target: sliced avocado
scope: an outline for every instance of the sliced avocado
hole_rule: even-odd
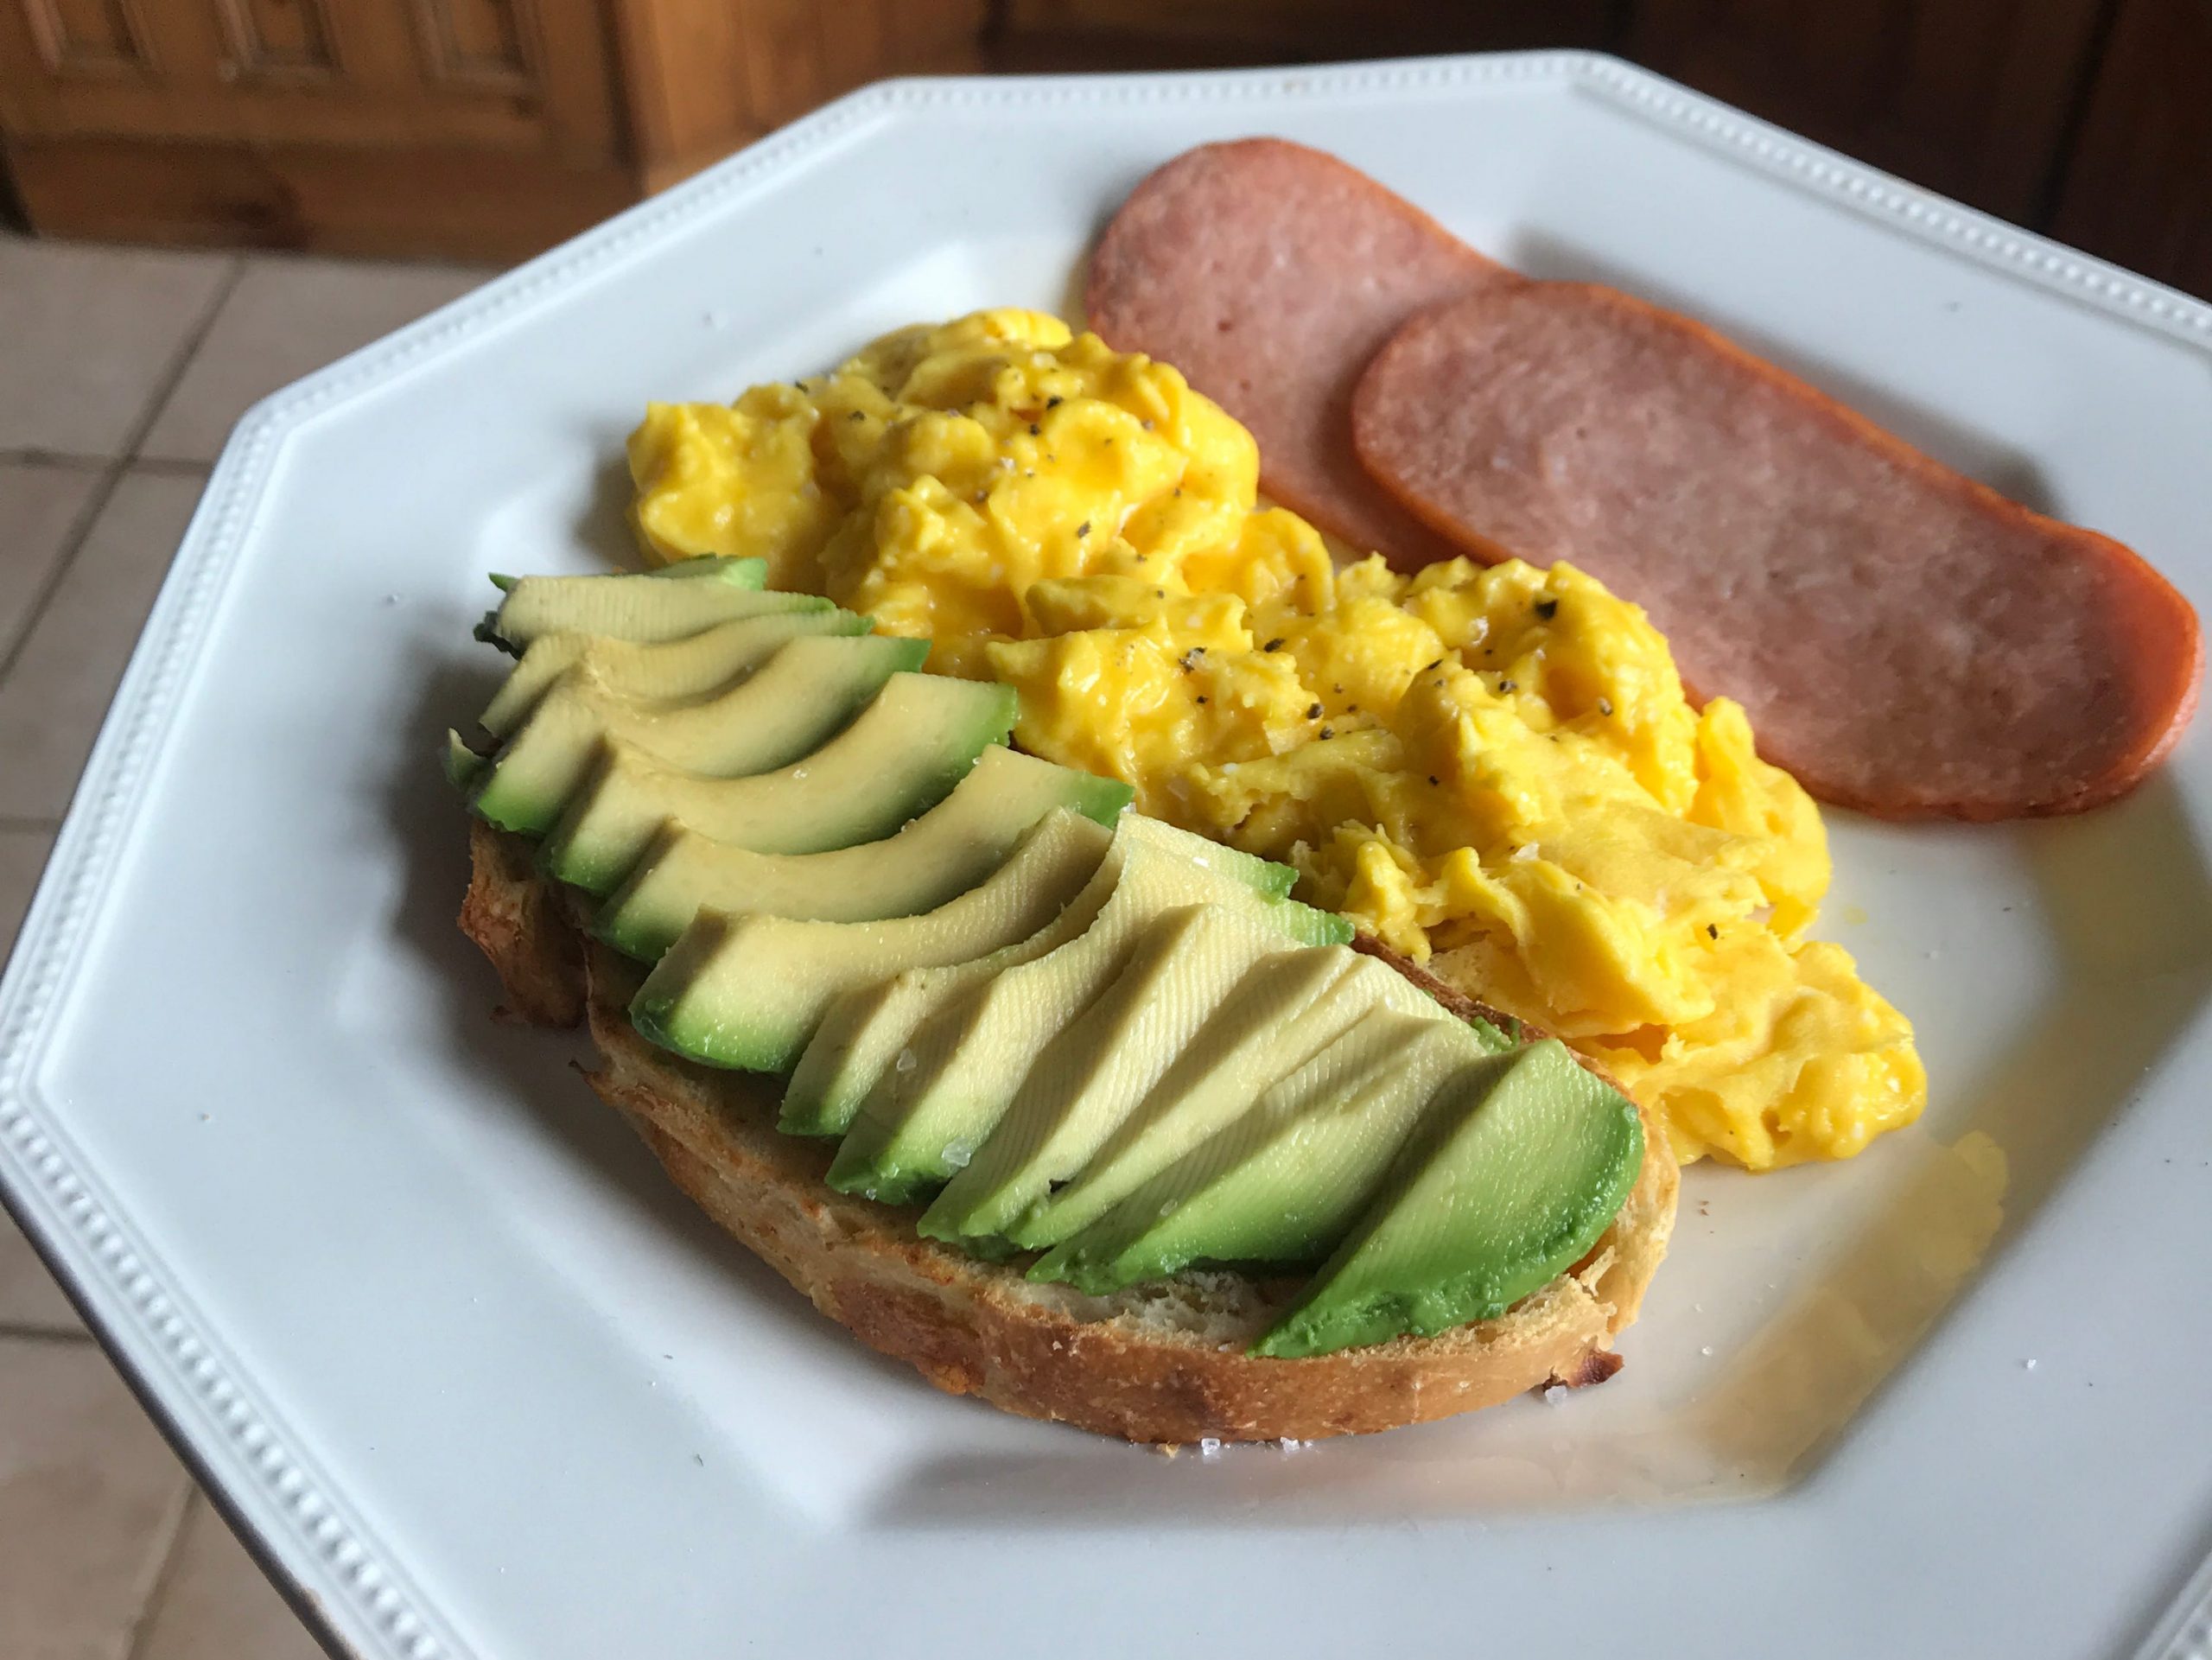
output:
[[[1202,1029],[1148,1095],[1115,1129],[1074,1178],[1037,1205],[1009,1232],[1015,1243],[1032,1249],[1047,1248],[1071,1237],[1246,1110],[1261,1092],[1312,1059],[1372,1010],[1384,1008],[1421,1018],[1448,1022],[1449,1012],[1376,959],[1338,948],[1299,951],[1258,964]],[[1488,1027],[1470,1027],[1478,1040],[1494,1052],[1507,1046]]]
[[[819,608],[788,611],[721,624],[680,640],[649,645],[571,632],[542,635],[531,644],[478,721],[495,738],[511,735],[563,672],[583,664],[609,689],[638,698],[685,699],[710,694],[755,669],[785,641],[809,635],[861,635],[871,632],[872,620],[825,604]]]
[[[1217,859],[1200,865],[1173,838],[1158,836],[1156,821],[1127,817],[1119,833],[1132,838],[1112,894],[1083,932],[1032,960],[957,986],[944,1005],[929,1014],[861,1100],[828,1177],[833,1186],[874,1198],[910,1199],[948,1180],[995,1128],[1041,1049],[1096,1000],[1122,970],[1147,926],[1168,910],[1207,900],[1237,907],[1294,945],[1340,939],[1340,919],[1287,900],[1268,899],[1225,873]]]
[[[751,676],[721,693],[681,702],[639,697],[608,686],[587,663],[569,670],[551,687],[500,751],[470,804],[486,820],[512,830],[542,835],[588,778],[605,741],[618,737],[645,754],[705,778],[741,777],[785,766],[817,750],[874,696],[894,672],[916,671],[927,654],[928,642],[890,635],[804,637],[784,644]]]
[[[525,577],[518,581],[479,633],[518,652],[549,633],[572,632],[651,643],[685,638],[723,622],[789,611],[825,609],[830,602],[815,595],[764,590],[727,576],[721,580],[667,581],[651,576],[626,575],[588,577]]]
[[[1118,821],[1114,847],[1083,893],[1041,933],[989,957],[904,974],[887,984],[853,993],[832,1007],[790,1080],[779,1124],[789,1134],[843,1135],[868,1097],[927,1020],[1001,972],[1033,960],[1073,940],[1087,929],[1116,888],[1128,850],[1141,845],[1183,855],[1191,875],[1185,902],[1194,902],[1211,890],[1210,875],[1219,873],[1264,899],[1281,900],[1296,877],[1290,868],[1215,845],[1157,820],[1130,814]]]
[[[664,951],[700,909],[826,920],[861,921],[912,915],[935,908],[977,884],[1005,862],[1025,833],[1050,811],[1064,806],[1109,828],[1134,794],[1131,787],[995,746],[988,749],[944,800],[886,839],[842,849],[798,854],[766,854],[711,839],[677,824],[670,826],[594,919],[594,933],[626,954],[649,962]]]
[[[755,557],[703,556],[643,573],[607,573],[626,576],[715,578],[741,588],[764,588],[766,573],[766,560]],[[474,632],[478,639],[506,649],[515,649],[497,633],[498,612],[488,613]],[[510,594],[525,579],[494,571],[487,578],[503,595]]]
[[[1262,1092],[1250,1108],[1043,1258],[1032,1269],[1033,1278],[1065,1280],[1094,1294],[1172,1275],[1195,1262],[1289,1263],[1319,1260],[1351,1228],[1432,1097],[1470,1069],[1505,1065],[1458,1021],[1410,1016],[1377,1007],[1296,1070]]]
[[[1268,959],[1301,955],[1281,934],[1221,905],[1202,904],[1165,912],[1144,928],[1124,965],[1096,1001],[1039,1051],[1003,1113],[970,1159],[957,1169],[918,1224],[923,1235],[945,1240],[1005,1235],[1030,1207],[1079,1170],[1189,1046],[1240,982]]]
[[[740,586],[758,588],[766,584],[766,561],[756,557],[703,555],[679,559],[641,574],[657,579],[688,579],[711,578],[732,582]]]
[[[767,853],[805,853],[881,840],[948,795],[986,747],[1007,738],[1015,713],[1015,694],[1007,686],[925,674],[898,673],[846,728],[817,749],[779,771],[737,779],[708,779],[658,760],[623,740],[608,740],[599,771],[574,798],[545,845],[544,865],[556,877],[604,895],[617,887],[643,856],[664,824],[673,819],[701,835]]]
[[[1353,1227],[1300,1296],[1250,1352],[1297,1358],[1407,1335],[1431,1336],[1474,1320],[1494,1318],[1571,1266],[1589,1250],[1618,1212],[1641,1167],[1644,1142],[1637,1113],[1627,1098],[1580,1066],[1557,1040],[1546,1040],[1488,1063],[1489,1078],[1471,1079],[1439,1097]]]
[[[467,793],[476,785],[490,765],[489,759],[472,748],[458,732],[448,729],[442,760],[442,769],[447,779],[456,789]]]
[[[1020,940],[1045,925],[1084,886],[1111,845],[1112,831],[1063,808],[1042,819],[1009,860],[978,887],[922,915],[868,922],[806,920],[772,916],[729,917],[702,911],[646,978],[630,1007],[639,1031],[662,1046],[707,1065],[770,1072],[789,1071],[830,1002],[842,992],[889,977],[907,968],[963,960]]]

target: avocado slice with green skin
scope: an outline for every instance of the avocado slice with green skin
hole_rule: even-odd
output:
[[[1426,1019],[1449,1021],[1451,1014],[1396,973],[1373,959],[1340,948],[1302,951],[1258,964],[1198,1034],[1152,1091],[1113,1131],[1074,1178],[1028,1211],[1007,1232],[1014,1243],[1029,1249],[1046,1249],[1071,1237],[1249,1108],[1257,1094],[1308,1060],[1376,1008]],[[1469,1029],[1485,1050],[1501,1053],[1512,1046],[1487,1025],[1470,1023]]]
[[[474,749],[459,732],[449,729],[442,757],[442,768],[448,782],[465,794],[475,786],[490,766],[490,759]]]
[[[925,1022],[861,1103],[827,1178],[839,1190],[896,1201],[912,1199],[946,1181],[995,1128],[1039,1051],[1096,1000],[1122,971],[1149,925],[1168,910],[1208,900],[1238,908],[1292,944],[1340,943],[1348,932],[1343,919],[1293,901],[1264,898],[1224,873],[1217,860],[1200,864],[1187,853],[1148,839],[1129,849],[1112,895],[1081,934],[1043,955],[973,983]],[[1124,832],[1156,821],[1124,819]]]
[[[1489,1064],[1501,1072],[1487,1088],[1462,1087],[1439,1097],[1353,1227],[1290,1309],[1249,1352],[1259,1356],[1300,1358],[1406,1335],[1432,1336],[1475,1320],[1496,1317],[1570,1267],[1592,1247],[1618,1212],[1641,1169],[1644,1137],[1635,1107],[1626,1097],[1578,1065],[1558,1040],[1545,1040]]]
[[[545,844],[543,862],[554,876],[603,896],[617,888],[644,856],[665,824],[673,820],[702,835],[764,853],[808,853],[885,839],[946,797],[987,747],[1006,740],[1014,721],[1017,698],[1010,687],[926,674],[896,673],[846,728],[810,754],[778,771],[735,779],[709,779],[664,763],[618,738],[607,741],[600,769],[575,796]]]
[[[1319,1261],[1351,1229],[1430,1101],[1474,1072],[1504,1065],[1464,1024],[1376,1008],[1299,1067],[1259,1094],[1249,1109],[1034,1264],[1032,1278],[1065,1281],[1093,1294],[1172,1275],[1197,1262],[1292,1263]]]
[[[594,934],[626,954],[650,962],[665,951],[700,909],[836,921],[863,921],[913,915],[939,906],[983,881],[1008,858],[1024,834],[1048,813],[1063,806],[1109,828],[1135,793],[1130,787],[994,745],[942,802],[884,840],[808,854],[766,854],[711,839],[677,824],[670,826],[594,919]]]
[[[677,700],[702,696],[726,687],[766,660],[779,646],[804,635],[868,635],[873,620],[826,606],[818,608],[789,611],[721,624],[680,640],[648,645],[567,631],[544,635],[532,642],[478,721],[480,728],[497,738],[512,734],[559,677],[570,669],[586,665],[598,680],[616,692],[637,698]]]
[[[916,671],[928,652],[928,642],[891,635],[809,637],[788,641],[736,686],[705,697],[677,701],[638,697],[609,687],[586,663],[570,670],[552,686],[502,748],[470,804],[486,820],[507,830],[542,835],[590,776],[604,741],[618,737],[646,754],[705,778],[743,777],[785,766],[817,750],[871,700],[894,672]]]
[[[584,577],[527,577],[518,580],[479,633],[512,650],[523,651],[537,639],[556,633],[580,633],[651,644],[685,638],[721,623],[789,611],[830,609],[830,602],[819,595],[762,589],[757,582],[742,583],[733,575],[719,580],[668,581],[654,576],[626,575]]]
[[[1081,890],[1111,845],[1112,831],[1062,808],[1040,821],[1009,860],[981,884],[929,913],[871,922],[839,922],[766,916],[730,917],[703,911],[647,976],[630,1006],[632,1022],[651,1040],[705,1065],[759,1072],[789,1072],[830,1002],[841,993],[910,968],[973,957],[1036,932]]]
[[[1192,1042],[1240,982],[1267,960],[1300,954],[1279,933],[1219,905],[1202,904],[1165,912],[1144,929],[1121,970],[1092,1003],[1041,1049],[990,1133],[969,1159],[957,1159],[949,1148],[945,1162],[959,1166],[918,1224],[924,1236],[946,1240],[1006,1235],[1024,1213],[1083,1167]]]
[[[727,556],[702,556],[641,573],[607,573],[603,575],[659,579],[672,578],[714,578],[741,588],[763,588],[767,571],[765,558]],[[488,574],[488,581],[504,595],[512,593],[524,578],[494,571]],[[498,613],[487,614],[476,635],[487,644],[505,645],[493,631]]]
[[[851,1126],[864,1100],[911,1046],[915,1033],[931,1018],[1001,973],[1058,949],[1086,931],[1118,886],[1128,851],[1141,845],[1182,856],[1194,875],[1189,892],[1193,901],[1211,888],[1199,885],[1201,876],[1217,873],[1266,900],[1281,900],[1296,878],[1294,870],[1214,843],[1157,820],[1130,814],[1118,821],[1114,846],[1081,894],[1040,933],[984,959],[904,973],[888,983],[851,993],[832,1006],[789,1082],[779,1127],[790,1134],[842,1136]]]

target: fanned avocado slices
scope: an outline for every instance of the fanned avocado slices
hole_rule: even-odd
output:
[[[1569,1268],[1590,1249],[1621,1207],[1641,1168],[1644,1141],[1637,1110],[1626,1097],[1580,1065],[1557,1040],[1544,1040],[1494,1062],[1486,1075],[1443,1096],[1403,1148],[1357,1223],[1291,1308],[1251,1351],[1257,1355],[1293,1358],[1384,1341],[1406,1333],[1428,1337],[1474,1320],[1495,1318]]]
[[[1431,1098],[1468,1071],[1500,1062],[1466,1027],[1451,1020],[1426,1019],[1376,1007],[1300,1066],[1264,1091],[1251,1106],[1034,1265],[1033,1278],[1065,1280],[1095,1294],[1171,1275],[1195,1262],[1318,1262],[1350,1229]]]
[[[1015,1244],[1040,1250],[1069,1239],[1248,1110],[1256,1097],[1379,1008],[1433,1021],[1451,1022],[1452,1014],[1379,962],[1341,947],[1301,951],[1256,964],[1138,1105],[1120,1123],[1075,1176],[1034,1205],[1007,1231]],[[1468,1032],[1489,1053],[1510,1047],[1488,1026],[1469,1024]]]
[[[1164,913],[1145,929],[1120,971],[1091,1004],[1039,1052],[998,1121],[970,1159],[954,1173],[918,1225],[925,1235],[948,1240],[1007,1235],[1024,1212],[1081,1168],[1200,1034],[1238,983],[1265,962],[1300,954],[1281,933],[1227,906],[1209,902]]]
[[[1131,838],[1113,891],[1085,929],[1044,954],[952,987],[944,1008],[928,1015],[861,1101],[828,1179],[842,1191],[902,1200],[931,1191],[959,1171],[994,1130],[1038,1054],[1114,982],[1153,923],[1171,909],[1206,901],[1243,913],[1289,945],[1339,942],[1350,934],[1341,919],[1290,900],[1267,899],[1232,877],[1211,853],[1194,855],[1154,820],[1124,819],[1120,834]]]
[[[830,921],[864,921],[912,915],[936,908],[982,881],[1008,857],[1023,836],[1049,812],[1064,806],[1109,828],[1134,794],[1129,787],[994,745],[942,801],[886,839],[811,853],[764,853],[710,838],[677,824],[670,825],[621,887],[606,902],[593,922],[595,936],[635,958],[651,962],[666,950],[701,909]]]
[[[830,609],[830,601],[817,595],[762,589],[766,565],[755,569],[753,562],[735,562],[715,577],[672,582],[659,576],[630,575],[572,577],[526,577],[515,582],[500,604],[479,629],[480,638],[518,653],[540,637],[556,633],[581,633],[648,644],[684,638],[721,623],[781,612]]]
[[[873,620],[828,606],[720,623],[679,640],[645,644],[568,631],[542,635],[531,643],[479,719],[480,727],[497,739],[512,734],[555,682],[571,668],[588,668],[595,680],[619,694],[633,698],[678,701],[701,697],[728,686],[757,668],[782,644],[805,635],[867,635]]]
[[[594,932],[654,967],[631,1008],[649,1039],[705,1065],[791,1073],[781,1127],[843,1138],[828,1176],[835,1187],[894,1201],[934,1195],[920,1231],[985,1256],[1043,1250],[1030,1275],[1101,1295],[1198,1265],[1323,1266],[1253,1354],[1288,1358],[1437,1332],[1500,1313],[1587,1253],[1633,1186],[1644,1148],[1635,1108],[1552,1040],[1521,1047],[1480,1022],[1463,1023],[1395,972],[1346,950],[1347,922],[1287,900],[1293,872],[1126,811],[1130,789],[1002,747],[1017,711],[1007,687],[918,673],[927,644],[889,638],[816,596],[767,593],[762,562],[723,558],[635,576],[495,579],[505,599],[480,633],[521,658],[480,723],[502,747],[492,756],[449,733],[445,772],[495,824],[551,833],[541,855],[552,875],[605,895]]]
[[[841,993],[910,968],[973,957],[1032,934],[1048,922],[1086,883],[1111,843],[1112,833],[1089,819],[1061,808],[1040,821],[1009,860],[978,887],[922,915],[868,922],[842,922],[702,913],[648,976],[630,1007],[632,1021],[647,1038],[691,1059],[715,1066],[771,1072],[789,1072],[830,1002]]]
[[[882,840],[949,795],[985,748],[1007,738],[1015,716],[1014,694],[1007,687],[925,674],[898,673],[846,728],[819,748],[779,770],[738,779],[707,779],[656,760],[620,739],[609,739],[597,773],[575,796],[544,845],[544,866],[555,876],[598,894],[612,893],[637,866],[664,825],[671,820],[709,837],[766,853],[806,853]]]
[[[804,637],[785,643],[748,677],[719,693],[685,701],[635,696],[611,686],[587,662],[569,670],[551,686],[501,749],[470,803],[478,814],[500,827],[537,835],[550,828],[592,771],[608,740],[618,740],[653,758],[705,778],[748,776],[791,764],[818,747],[874,698],[893,673],[917,669],[927,652],[926,642],[889,635]]]
[[[986,958],[901,974],[887,983],[851,992],[832,1005],[788,1084],[780,1127],[793,1134],[841,1136],[849,1128],[862,1103],[930,1018],[995,976],[1054,950],[1083,934],[1116,890],[1129,849],[1144,844],[1184,856],[1194,885],[1217,873],[1262,899],[1280,900],[1287,894],[1296,873],[1282,866],[1214,844],[1159,821],[1128,814],[1119,820],[1114,845],[1087,887],[1044,931]]]

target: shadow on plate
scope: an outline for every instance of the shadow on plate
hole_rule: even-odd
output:
[[[466,724],[491,699],[508,660],[481,646],[474,655],[426,654],[414,679],[423,690],[407,718],[402,760],[385,785],[392,836],[408,876],[392,929],[407,948],[432,964],[452,988],[445,1028],[429,1040],[443,1043],[468,1073],[486,1083],[483,1097],[555,1139],[568,1155],[652,1224],[673,1248],[709,1264],[740,1294],[730,1304],[700,1308],[700,1321],[738,1320],[773,1343],[911,1380],[911,1371],[848,1339],[774,1271],[715,1226],[675,1187],[637,1136],[576,1073],[594,1062],[592,1046],[581,1033],[518,1027],[496,1015],[497,976],[454,922],[468,880],[467,817],[435,764],[447,729]]]
[[[1533,277],[1603,283],[1713,326],[1737,344],[1794,374],[1949,467],[2035,512],[2055,516],[2054,500],[2039,467],[2031,457],[1879,384],[1866,379],[1829,359],[1815,355],[1735,320],[1709,315],[1707,300],[1655,281],[1649,273],[1623,266],[1577,245],[1541,232],[1519,236],[1499,257]]]
[[[582,512],[576,518],[572,528],[579,544],[601,557],[610,569],[634,569],[642,564],[638,542],[627,515],[634,493],[625,449],[626,433],[606,435],[594,443],[593,453],[604,458],[593,469],[589,497]]]
[[[1635,1361],[1602,1399],[1570,1399],[1554,1412],[1531,1401],[1435,1424],[1287,1452],[1265,1447],[1225,1448],[1217,1460],[1124,1453],[1067,1430],[1064,1447],[933,1460],[886,1489],[871,1515],[878,1525],[933,1529],[1018,1522],[1039,1527],[1203,1526],[1263,1513],[1271,1525],[1341,1524],[1348,1515],[1387,1518],[1753,1500],[1784,1491],[1848,1450],[1850,1434],[1996,1252],[2046,1203],[2212,994],[2212,875],[2175,789],[2160,777],[2119,805],[2080,818],[1994,828],[1929,827],[1924,834],[2012,836],[2024,851],[2064,975],[2044,1004],[2028,1014],[2000,1065],[1961,1088],[1948,1143],[1916,1127],[1886,1138],[1866,1161],[1751,1178],[1718,1172],[1719,1181],[1862,1184],[1848,1231],[1812,1267],[1807,1283],[1716,1362],[1715,1381],[1644,1403],[1611,1393],[1645,1375]],[[1075,1480],[1084,1496],[1079,1510],[1065,1502]]]

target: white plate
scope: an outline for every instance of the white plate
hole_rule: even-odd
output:
[[[1934,1086],[1926,1122],[1847,1166],[1753,1179],[1700,1168],[1620,1380],[1586,1396],[1319,1448],[1166,1459],[940,1396],[853,1344],[690,1211],[543,1034],[492,1025],[488,975],[449,922],[463,880],[462,824],[434,765],[438,733],[482,696],[497,664],[466,637],[490,569],[592,568],[620,544],[620,440],[648,398],[710,397],[829,363],[883,327],[1007,301],[1058,306],[1098,219],[1147,168],[1196,141],[1268,130],[1335,149],[1525,270],[1603,276],[1711,320],[2008,492],[2130,540],[2212,610],[2212,310],[1927,196],[1605,59],[1548,55],[1191,77],[888,85],[852,98],[259,408],[226,450],[118,698],[0,995],[0,1171],[10,1201],[172,1430],[340,1641],[370,1656],[902,1655],[1532,1652],[1591,1645],[1653,1656],[2203,1653],[2203,1583],[2183,1594],[2212,1542],[2212,1308],[2201,1287],[2212,1180],[2212,895],[2201,848],[2212,805],[2212,748],[2202,732],[2133,800],[2078,823],[1897,831],[1837,818],[1830,928],[1919,1024]]]

